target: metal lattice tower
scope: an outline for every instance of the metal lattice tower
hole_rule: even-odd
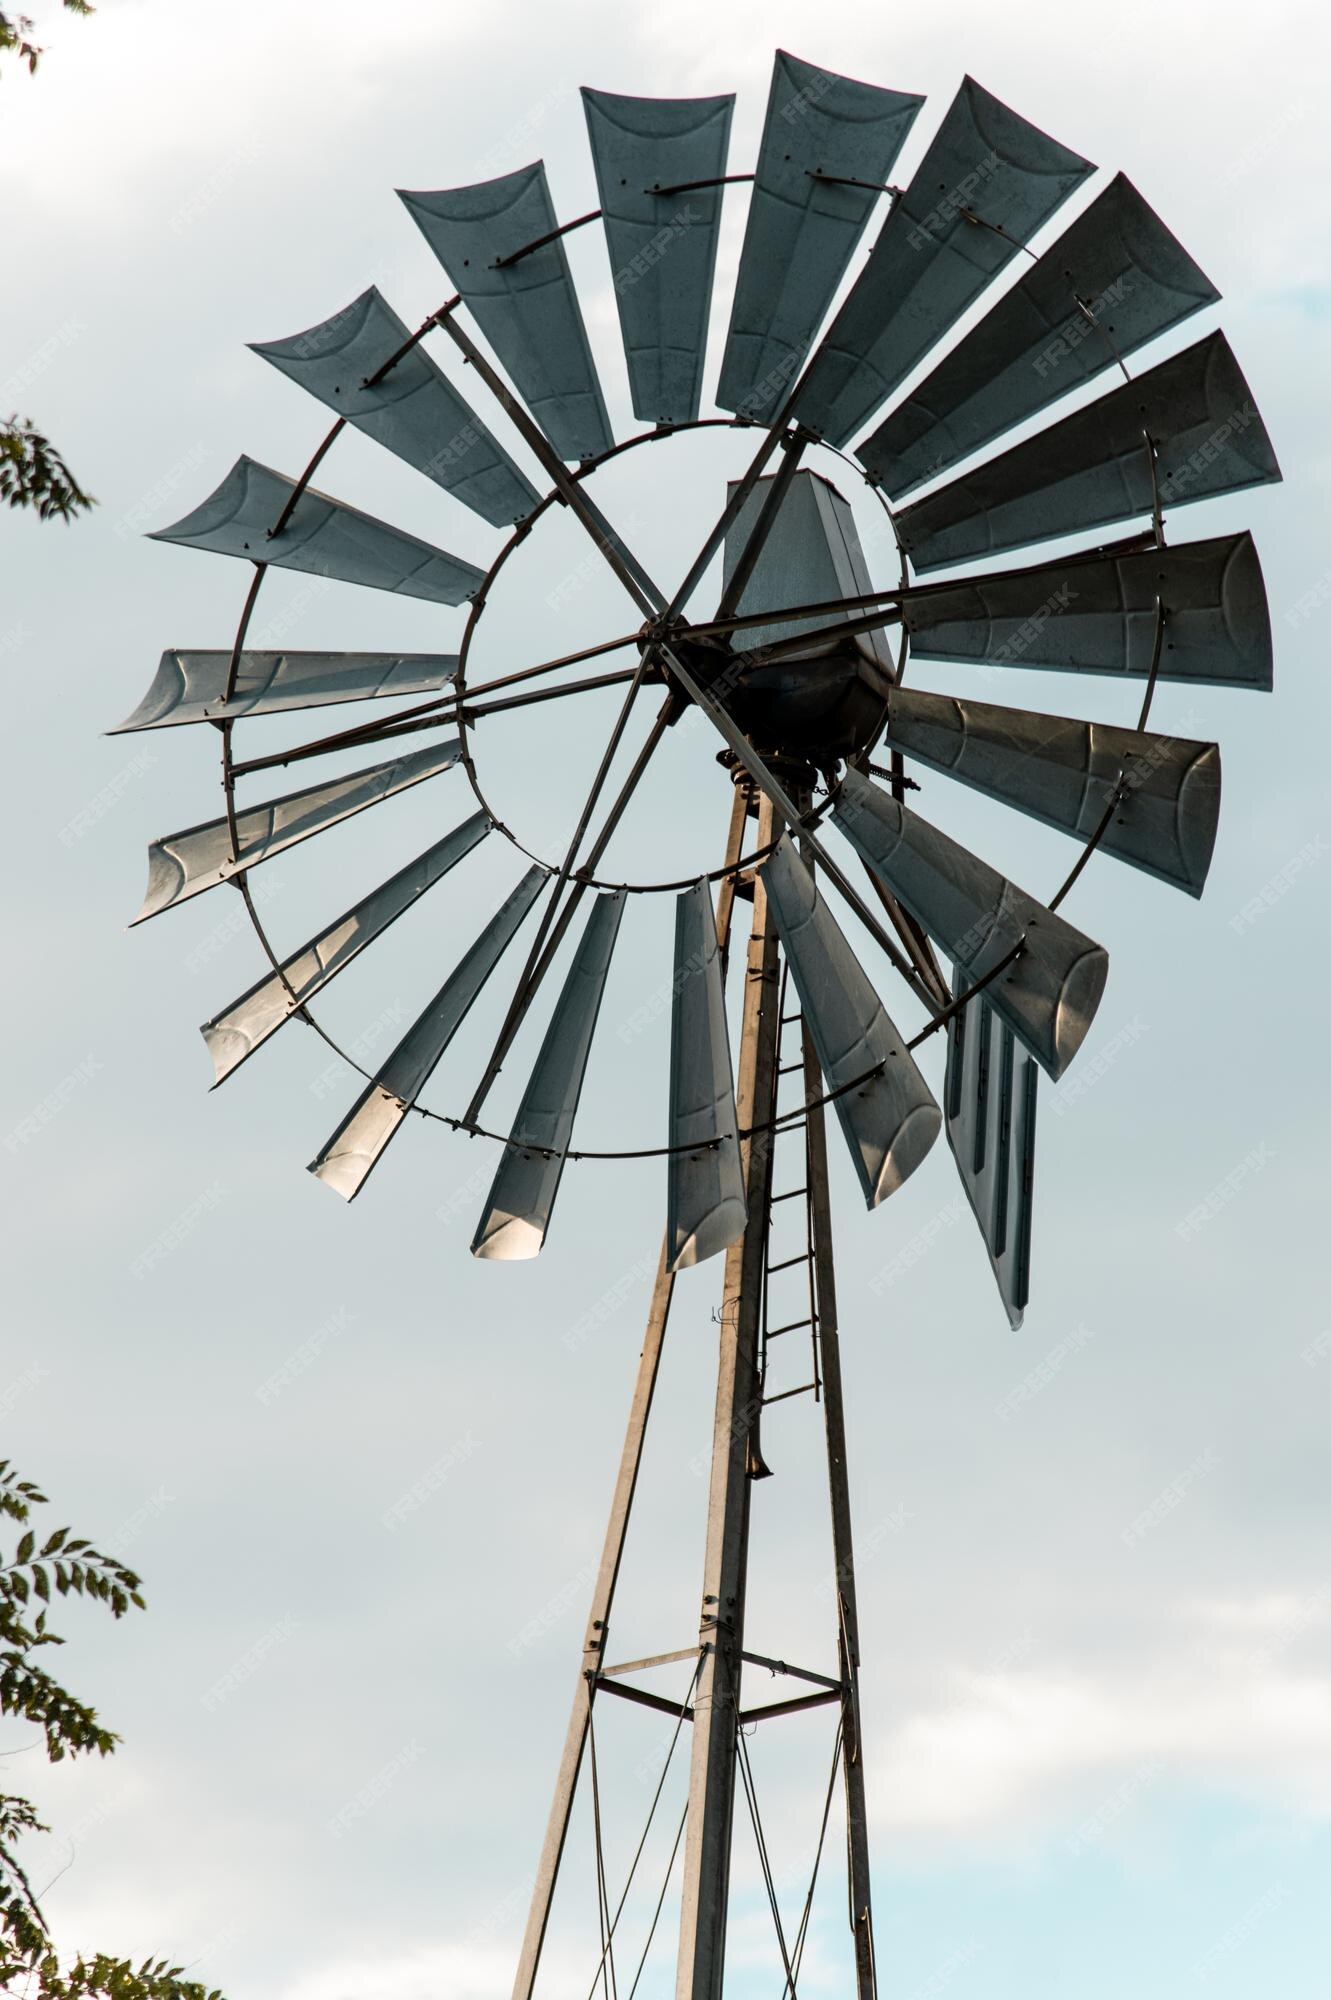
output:
[[[268,963],[254,985],[203,1025],[219,1083],[296,1017],[338,1046],[312,1005],[327,985],[483,843],[513,848],[513,887],[390,1053],[377,1064],[310,1171],[351,1200],[412,1112],[501,1148],[471,1249],[501,1263],[541,1250],[568,1161],[607,979],[627,898],[670,896],[674,917],[666,1144],[617,1145],[611,1157],[663,1156],[669,1193],[660,1262],[514,1995],[533,2000],[572,1814],[592,1768],[602,1985],[610,1993],[616,1927],[600,1842],[594,1714],[610,1695],[665,1712],[690,1743],[689,1793],[665,1879],[679,1856],[678,2000],[721,2000],[737,1799],[750,1810],[770,1890],[744,1726],[826,1706],[844,1801],[857,2000],[876,1995],[856,1600],[826,1131],[830,1106],[868,1207],[884,1203],[945,1135],[1013,1326],[1029,1301],[1037,1078],[1062,1075],[1086,1037],[1107,979],[1107,953],[1060,912],[1096,852],[1200,895],[1220,809],[1218,747],[1148,728],[1162,685],[1271,688],[1271,638],[1260,567],[1247,533],[1169,545],[1166,512],[1280,477],[1270,442],[1225,337],[1215,330],[1131,373],[1127,362],[1219,295],[1125,177],[1108,177],[966,79],[900,186],[890,178],[924,101],[778,55],[756,164],[729,173],[731,97],[662,101],[583,91],[599,207],[560,223],[541,163],[478,185],[401,197],[456,290],[411,331],[373,287],[330,320],[255,350],[334,413],[334,424],[295,480],[243,457],[213,495],[159,539],[243,558],[253,573],[230,645],[168,652],[127,731],[212,723],[220,741],[225,814],[153,843],[142,922],[226,882],[241,894]],[[713,1256],[723,1259],[707,1530],[697,1631],[651,1661],[614,1659],[608,1636],[677,1272]],[[820,1425],[829,1484],[835,1623],[822,1669],[755,1652],[745,1622],[753,1494],[763,1476],[762,1409],[798,1395]],[[472,812],[292,948],[273,944],[249,879],[269,859],[456,766],[474,795]],[[566,509],[630,602],[624,632],[483,682],[468,675],[477,622],[516,550],[554,508]],[[623,685],[622,704],[561,852],[535,855],[491,807],[475,737],[477,722],[550,701],[551,741],[586,692]],[[710,425],[748,442],[748,467],[700,510],[696,560],[668,590],[594,499],[595,474],[622,455]],[[620,879],[614,838],[667,731],[695,709],[719,739],[730,827],[722,863],[686,881]],[[454,653],[258,651],[246,642],[265,576],[278,566],[469,611]],[[486,570],[318,491],[312,479],[347,426],[360,430],[507,537]],[[911,768],[961,783],[1072,838],[1077,857],[1052,895],[1036,899],[913,808]],[[906,685],[914,660],[988,674],[1033,667],[1121,683],[1136,715],[1094,723]],[[615,439],[564,244],[568,231],[602,222],[637,432]],[[700,415],[725,190],[740,181],[750,201],[711,417]],[[498,990],[489,1058],[444,1111],[421,1098],[465,1018]],[[240,729],[329,704],[406,701],[364,722],[240,757]],[[849,502],[820,468],[828,460],[861,476],[896,540],[899,578],[874,584]],[[850,937],[898,974],[924,1025],[902,1035]],[[482,1122],[496,1078],[521,1055],[528,1081],[505,1130]],[[785,1928],[772,1895],[781,1978],[796,1994],[810,1915]],[[692,1674],[682,1700],[654,1694],[642,1676],[673,1661]],[[746,1667],[788,1677],[794,1693],[760,1704],[746,1693]],[[915,1057],[937,1035],[947,1043],[941,1106]],[[475,411],[426,343],[434,337],[488,403]],[[559,966],[558,996],[534,1051],[530,1011]],[[311,761],[317,773],[276,797],[269,773]],[[786,1381],[780,1359],[808,1343],[808,1378]],[[722,580],[710,613],[689,610],[719,560]],[[789,1317],[773,1307],[790,1272],[803,1288]],[[522,934],[527,948],[508,988],[498,968]],[[794,1155],[802,1178],[777,1184],[773,1160]],[[351,772],[337,758],[361,749],[383,755]],[[631,665],[571,673],[617,653]]]

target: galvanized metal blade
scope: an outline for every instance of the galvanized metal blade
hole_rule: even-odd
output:
[[[226,817],[163,837],[149,847],[149,877],[144,902],[132,924],[137,924],[214,887],[342,821],[451,767],[460,755],[459,739],[451,738],[438,745],[416,751],[237,812],[235,854]]]
[[[241,457],[216,491],[191,514],[151,538],[451,605],[458,605],[474,595],[485,574],[473,565],[312,488],[305,488],[280,533],[272,532],[296,488],[294,481],[246,457]]]
[[[262,979],[218,1015],[200,1027],[215,1067],[215,1088],[484,838],[492,826],[485,812],[478,812],[344,913],[282,962],[281,968]]]
[[[1270,690],[1273,670],[1270,618],[1262,573],[1252,536],[1243,534],[1128,553],[1075,559],[924,587],[904,597],[901,609],[913,657],[1145,679],[1156,655],[1157,595],[1166,615],[1158,666],[1159,680]]]
[[[942,1115],[923,1077],[788,836],[759,869],[828,1091],[840,1091],[832,1100],[869,1208],[875,1207],[896,1190],[923,1160],[939,1133]]]
[[[904,495],[1219,298],[1218,291],[1124,175],[1119,175],[854,453],[876,483],[895,496]]]
[[[250,347],[342,417],[442,487],[494,526],[505,526],[523,519],[539,502],[538,492],[418,341],[414,346],[406,326],[373,285],[334,317],[295,336]],[[407,351],[380,377],[384,364],[406,346]]]
[[[1038,1070],[983,995],[977,995],[949,1021],[944,1103],[948,1143],[981,1234],[1012,1328],[1021,1326],[1030,1288],[1034,1153]],[[959,992],[967,982],[963,971],[954,976],[954,990]]]
[[[1092,171],[1092,164],[1044,134],[967,77],[913,178],[892,211],[859,277],[811,362],[794,398],[794,413],[801,422],[835,444],[843,446],[933,345]]]
[[[514,173],[469,187],[432,192],[398,192],[540,426],[562,458],[573,460],[600,454],[614,442],[580,308],[547,185],[543,163],[538,162]]]
[[[676,898],[668,1144],[677,1149],[669,1155],[666,1245],[667,1267],[673,1271],[694,1266],[727,1247],[744,1232],[747,1210],[716,924],[709,885],[702,879]]]
[[[404,1119],[549,877],[544,867],[532,867],[468,950],[463,959],[394,1050],[308,1169],[348,1201],[355,1197]]]
[[[663,100],[624,96],[583,88],[582,95],[606,234],[634,412],[645,423],[689,423],[698,416],[722,203],[723,187],[694,184],[719,180],[725,173],[734,96]]]
[[[1217,332],[903,510],[895,517],[899,541],[921,571],[1151,514],[1157,489],[1163,510],[1280,479],[1280,467],[1243,375],[1223,334]],[[1148,436],[1156,454],[1154,479]]]
[[[225,699],[232,655],[229,650],[168,650],[163,653],[154,680],[136,710],[108,735],[438,690],[456,677],[457,655],[324,652],[244,651],[240,655],[232,698]]]
[[[954,958],[972,984],[989,973],[1020,944],[1020,952],[986,990],[995,1009],[1051,1076],[1060,1077],[1086,1036],[1104,990],[1109,958],[1102,948],[935,827],[908,810],[852,767],[847,769],[833,818],[842,832],[931,938]]]
[[[1099,841],[1099,849],[1195,896],[1201,896],[1213,850],[1220,803],[1220,754],[1216,744],[1071,719],[903,688],[891,689],[886,740],[905,755],[1083,841],[1094,835],[1112,801],[1119,802]]]
[[[770,423],[804,362],[899,151],[925,99],[919,95],[878,88],[837,75],[777,51],[716,400],[721,408]]]
[[[596,897],[501,1159],[471,1246],[473,1256],[500,1261],[533,1258],[543,1246],[563,1171],[601,1001],[626,897],[624,891]]]

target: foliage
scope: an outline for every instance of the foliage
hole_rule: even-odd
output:
[[[0,498],[13,507],[33,506],[42,520],[58,517],[68,521],[79,509],[89,509],[95,502],[77,484],[60,454],[29,420],[12,416],[0,426]]]
[[[42,520],[58,517],[68,522],[78,510],[91,508],[94,500],[80,489],[62,458],[43,434],[35,429],[30,420],[12,416],[0,426],[0,497],[12,507],[33,506]],[[30,38],[34,31],[33,19],[24,14],[12,16],[0,9],[0,57],[16,52],[20,65],[26,64],[29,73],[35,73],[43,50]],[[85,17],[95,11],[89,0],[62,0],[66,10]]]
[[[0,1714],[40,1725],[49,1761],[89,1752],[112,1754],[119,1739],[102,1725],[95,1710],[68,1692],[36,1656],[65,1642],[47,1626],[53,1597],[79,1596],[104,1606],[116,1619],[145,1604],[136,1573],[61,1526],[41,1540],[28,1524],[34,1508],[48,1503],[34,1483],[21,1479],[8,1461],[0,1460],[0,1514],[23,1529],[10,1560],[0,1561]],[[25,2000],[221,2000],[162,1959],[137,1965],[99,1953],[62,1970],[40,1905],[14,1849],[23,1838],[48,1831],[25,1798],[0,1793],[0,1995],[23,1995]]]
[[[26,15],[10,16],[0,10],[0,55],[16,50],[19,62],[26,65],[30,74],[35,72],[43,50],[29,39],[34,31],[34,22]],[[84,16],[92,14],[95,10],[88,0],[63,0],[63,5],[68,11]]]

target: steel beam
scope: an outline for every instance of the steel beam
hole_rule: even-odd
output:
[[[802,1033],[806,1103],[806,1157],[818,1308],[818,1329],[839,1629],[838,1644],[842,1689],[843,1772],[847,1818],[847,1849],[849,1901],[856,1967],[856,2000],[877,2000],[871,1900],[866,1796],[858,1682],[859,1656],[858,1619],[839,1340],[824,1106],[818,1102],[825,1086],[807,1026]]]
[[[657,1377],[674,1280],[667,1268],[666,1247],[663,1243],[610,1514],[584,1639],[582,1660],[513,1989],[513,2000],[530,2000],[535,1984],[583,1756],[597,1680],[605,1654],[608,1629]]]
[[[701,1659],[696,1689],[677,1980],[677,2000],[722,2000],[742,1662],[751,1479],[762,1465],[755,1448],[760,1399],[758,1344],[772,1146],[770,1131],[754,1133],[742,1146],[750,1219],[744,1234],[726,1255],[700,1635]],[[773,1096],[779,1026],[778,946],[774,925],[768,925],[765,891],[757,879],[747,963],[736,1101],[742,1127],[766,1121]],[[764,797],[759,818],[759,846],[774,838],[775,816],[771,801]]]

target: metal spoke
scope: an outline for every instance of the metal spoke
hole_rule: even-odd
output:
[[[586,887],[586,882],[577,882],[562,911],[556,919],[556,907],[618,746],[648,663],[648,656],[644,656],[628,693],[528,956],[513,998],[480,1081],[462,1122],[473,1125]],[[588,874],[595,868],[663,732],[671,705],[669,699],[663,706],[589,854],[583,870]]]
[[[667,601],[580,485],[572,479],[551,444],[450,313],[440,323],[495,394],[627,590],[649,617],[656,613],[665,621]],[[682,688],[715,725],[758,786],[792,827],[802,825],[802,818],[785,789],[728,714],[724,706],[701,687],[658,624],[654,646]],[[804,829],[810,848],[833,883],[932,1016],[937,1008],[928,987],[894,945],[863,900],[811,829]],[[489,1068],[466,1118],[473,1120],[498,1066]],[[756,482],[758,464],[776,442],[775,428],[748,475]],[[570,862],[561,873],[561,885],[569,870]]]
[[[294,760],[298,756],[308,756],[344,747],[356,747],[402,724],[443,711],[439,719],[445,721],[453,718],[447,711],[467,710],[478,696],[526,682],[567,665],[597,657],[636,643],[641,635],[633,633],[476,685],[459,693],[451,693],[328,736],[294,751],[280,752],[234,764],[233,773],[238,776]],[[601,680],[574,683],[553,692],[564,693],[595,685],[610,684],[610,676]],[[627,679],[634,670],[629,669],[613,679]]]
[[[493,714],[618,685],[637,678],[638,669],[626,668],[609,674],[587,678],[554,688],[534,690],[474,705],[469,696],[460,696],[446,708],[385,719],[379,724],[366,725],[363,729],[270,755],[235,767],[237,776],[318,756],[338,748],[363,747],[460,721],[470,725]]]
[[[800,657],[819,645],[874,630],[891,622],[901,614],[891,607],[884,610],[868,612],[837,623],[818,627],[754,649],[740,656],[747,664],[764,665],[789,657]],[[766,623],[785,623],[788,616],[783,608],[776,608],[766,615]]]
[[[784,460],[765,496],[757,518],[744,543],[730,581],[725,587],[717,611],[718,618],[725,618],[736,611],[784,502],[807,444],[812,441],[810,433],[798,430],[783,439]]]

